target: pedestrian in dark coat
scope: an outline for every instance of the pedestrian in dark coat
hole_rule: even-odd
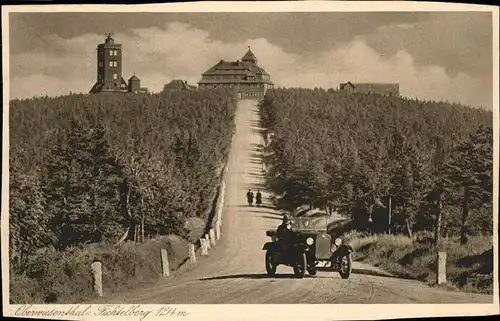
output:
[[[259,190],[256,195],[256,203],[259,208],[262,203],[262,195],[260,191],[261,190]]]
[[[254,195],[252,191],[250,190],[248,190],[247,195],[247,199],[249,206],[252,206],[253,204]]]

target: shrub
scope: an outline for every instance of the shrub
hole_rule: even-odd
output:
[[[64,251],[52,251],[48,250],[31,257],[26,267],[24,275],[11,274],[10,287],[11,304],[76,303],[94,298],[91,265],[96,259],[102,262],[103,287],[106,295],[138,284],[142,282],[147,282],[157,279],[162,274],[160,250],[164,248],[168,251],[170,268],[176,270],[188,255],[188,241],[172,234],[140,244],[127,242],[118,246],[114,246],[103,244],[95,244],[77,248],[71,248]]]

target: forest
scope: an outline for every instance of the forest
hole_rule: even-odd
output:
[[[438,243],[442,236],[458,236],[463,245],[470,235],[493,235],[492,202],[492,146],[492,112],[446,102],[424,101],[399,97],[356,93],[351,94],[337,90],[289,88],[269,90],[260,106],[262,125],[273,138],[268,148],[271,152],[265,161],[268,169],[267,182],[276,196],[277,207],[290,210],[304,204],[314,207],[331,208],[349,216],[355,229],[377,233],[410,234],[425,231]]]
[[[107,94],[89,95],[75,94],[52,98],[45,97],[10,101],[10,108],[10,251],[11,273],[25,273],[29,259],[42,249],[50,248],[58,252],[91,244],[116,244],[127,241],[143,242],[146,236],[158,236],[170,234],[182,235],[185,220],[194,216],[206,221],[222,167],[226,159],[234,129],[235,99],[224,90],[197,91],[151,94]]]

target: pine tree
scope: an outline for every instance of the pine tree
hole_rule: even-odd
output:
[[[17,164],[13,164],[10,169],[10,185],[9,226],[10,260],[12,265],[18,270],[22,270],[27,257],[33,254],[38,249],[52,244],[54,236],[50,228],[49,222],[51,217],[50,213],[44,212],[45,199],[40,186],[39,176],[36,170],[26,173],[21,172]]]
[[[460,235],[460,243],[463,244],[467,243],[469,230],[468,222],[469,212],[472,208],[477,209],[486,204],[491,203],[492,187],[492,161],[493,157],[492,150],[493,145],[491,128],[480,126],[475,132],[470,135],[468,139],[457,146],[452,161],[447,165],[445,180],[450,190],[450,194],[456,199],[460,199],[461,203],[462,213]]]
[[[72,120],[71,125],[71,131],[65,145],[54,147],[52,160],[46,169],[45,176],[44,192],[47,198],[48,210],[53,213],[52,226],[57,236],[57,248],[62,249],[71,246],[91,242],[99,242],[115,238],[119,234],[122,219],[119,214],[119,185],[122,175],[122,169],[110,155],[102,126],[98,124],[94,127],[85,127],[80,120]]]

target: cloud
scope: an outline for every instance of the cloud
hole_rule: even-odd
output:
[[[116,41],[123,44],[123,72],[125,80],[135,72],[142,79],[142,85],[156,92],[172,79],[183,79],[195,85],[200,79],[201,73],[222,59],[227,60],[240,59],[250,45],[259,60],[259,64],[271,74],[271,79],[279,86],[291,86],[337,88],[340,83],[349,80],[353,82],[399,82],[402,95],[424,99],[457,101],[472,105],[482,105],[491,108],[491,89],[484,85],[482,79],[471,76],[464,71],[450,76],[443,67],[435,65],[418,65],[410,53],[402,49],[391,55],[383,55],[368,44],[365,38],[359,37],[337,48],[314,53],[302,54],[288,52],[264,38],[246,39],[239,42],[224,42],[212,39],[208,32],[183,23],[170,23],[161,28],[133,29],[125,33],[115,34]],[[94,83],[96,76],[96,45],[102,42],[103,35],[87,34],[67,40],[54,35],[47,37],[44,47],[34,51],[11,55],[11,98],[19,98],[37,95],[61,95],[70,92],[88,92]],[[397,25],[390,28],[411,29],[410,25]]]

